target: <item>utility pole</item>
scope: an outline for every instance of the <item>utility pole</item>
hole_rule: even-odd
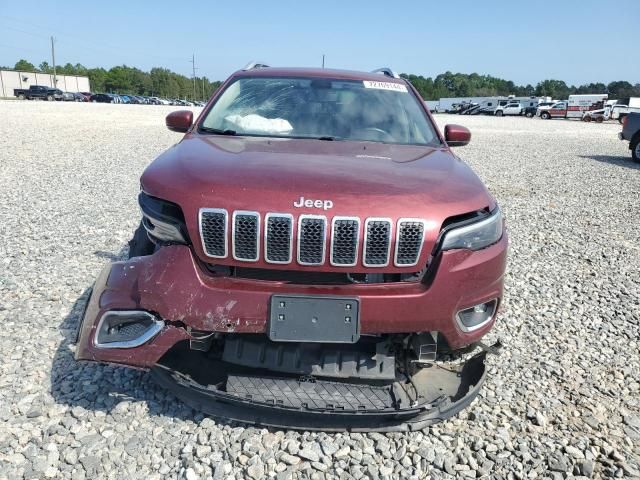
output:
[[[205,80],[203,75],[202,80],[202,100],[204,101],[206,100],[205,95]]]
[[[322,57],[322,67],[324,70],[325,66],[325,54],[323,54]]]
[[[195,102],[196,94],[196,82],[195,69],[196,71],[195,62],[195,54],[192,54],[192,59],[191,61],[193,69],[193,75],[192,73],[193,83],[193,99]]]
[[[55,61],[55,50],[54,46],[55,40],[53,36],[51,36],[51,45],[52,61],[53,67],[54,83],[53,88],[57,88],[56,64]]]

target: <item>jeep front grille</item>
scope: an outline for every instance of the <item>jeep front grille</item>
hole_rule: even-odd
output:
[[[365,221],[365,239],[363,261],[364,266],[377,267],[383,267],[388,265],[389,261],[389,256],[391,233],[391,221],[388,219],[370,218]]]
[[[425,222],[420,219],[400,219],[398,222],[398,227],[395,257],[395,266],[412,266],[417,264],[422,248],[424,238]]]
[[[326,219],[325,217],[310,215],[302,215],[299,217],[298,240],[298,262],[303,265],[320,265],[324,263],[325,253],[325,243]]]
[[[234,259],[242,261],[257,261],[259,258],[259,245],[260,217],[257,212],[235,211],[233,215],[233,234],[232,238],[233,252]]]
[[[331,242],[331,264],[335,266],[355,266],[357,262],[358,241],[359,237],[360,222],[358,218],[348,217],[335,217],[333,220],[333,228]]]
[[[227,255],[227,211],[222,209],[201,209],[200,214],[200,226],[202,242],[204,251],[209,257],[220,258],[225,258]]]
[[[292,215],[286,214],[276,214],[268,213],[265,218],[265,260],[270,263],[276,263],[287,264],[291,262],[292,258],[291,252],[292,248],[293,220]]]
[[[232,213],[222,209],[202,209],[200,211],[200,232],[205,255],[214,258],[229,258],[229,241],[232,259],[245,262],[257,262],[261,260],[275,264],[289,264],[296,262],[301,265],[324,265],[328,258],[330,265],[338,267],[355,267],[360,263],[366,267],[386,267],[392,262],[395,267],[412,267],[419,263],[426,235],[426,223],[423,219],[401,218],[395,223],[389,218],[334,217],[329,220],[322,215],[300,215],[297,219],[289,213],[266,213],[263,228],[260,213],[249,211],[236,211]]]

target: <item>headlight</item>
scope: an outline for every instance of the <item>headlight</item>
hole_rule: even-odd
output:
[[[459,249],[480,250],[497,242],[502,237],[503,231],[503,224],[502,215],[500,209],[496,208],[488,217],[473,223],[459,227],[455,227],[445,233],[441,246],[441,250]]]
[[[141,192],[138,198],[143,217],[142,222],[150,237],[154,242],[167,243],[179,243],[184,244],[188,243],[188,235],[183,213],[180,207],[173,203],[153,197]]]

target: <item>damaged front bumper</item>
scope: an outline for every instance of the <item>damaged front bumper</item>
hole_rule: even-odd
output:
[[[393,356],[390,371],[388,363],[377,378],[366,378],[361,367],[344,376],[327,374],[327,370],[271,368],[267,365],[235,362],[222,354],[225,342],[232,344],[231,338],[260,339],[277,350],[282,343],[268,340],[270,299],[277,295],[318,295],[357,298],[360,306],[359,340],[352,346],[357,350],[361,342],[403,335],[415,339],[415,332],[438,332],[452,352],[475,345],[493,324],[494,320],[473,331],[462,331],[453,317],[456,311],[487,300],[501,298],[506,240],[471,256],[465,252],[448,252],[439,259],[438,269],[446,274],[436,276],[430,284],[315,286],[305,286],[215,276],[205,272],[187,246],[164,247],[153,255],[110,264],[101,273],[96,281],[79,329],[76,359],[124,365],[152,371],[154,378],[186,402],[207,413],[240,421],[287,428],[338,430],[395,430],[420,429],[455,414],[467,406],[477,395],[486,376],[485,362],[486,352],[448,362],[436,361],[407,366],[404,355]],[[336,344],[320,344],[320,350],[331,351]],[[217,340],[213,347],[207,342],[210,337]]]

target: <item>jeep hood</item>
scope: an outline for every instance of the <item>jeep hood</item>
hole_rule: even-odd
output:
[[[321,214],[330,218],[334,216],[385,217],[395,221],[402,217],[423,218],[433,225],[436,232],[447,217],[495,206],[495,202],[475,173],[446,147],[392,145],[373,142],[327,141],[307,139],[287,139],[187,134],[184,139],[157,158],[145,171],[141,180],[143,190],[150,195],[171,201],[181,206],[192,238],[198,238],[197,217],[200,208],[223,208],[227,210],[250,210],[262,213]],[[293,207],[300,198],[329,201],[333,204],[332,209]]]

